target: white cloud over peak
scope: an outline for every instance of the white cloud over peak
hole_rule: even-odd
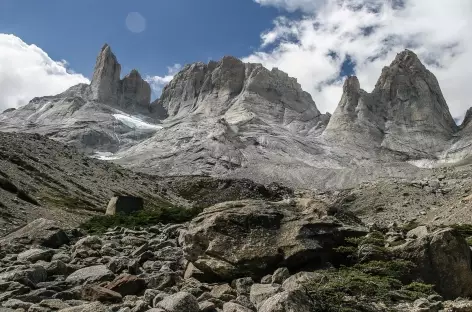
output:
[[[90,81],[85,77],[68,70],[66,60],[54,61],[40,48],[35,45],[28,45],[19,38],[13,35],[0,33],[0,112],[8,108],[15,108],[24,105],[34,97],[40,96],[53,95],[63,92],[68,88],[79,83],[87,83]]]
[[[178,73],[182,68],[182,64],[174,64],[174,65],[167,67],[168,72],[167,75],[163,76],[146,76],[145,79],[150,85],[154,96],[159,97],[162,92],[163,88],[173,79],[174,75]]]
[[[301,10],[306,14],[303,18],[292,20],[282,17],[275,20],[273,28],[261,35],[261,46],[259,50],[244,59],[246,61],[262,63],[267,67],[277,67],[298,79],[304,89],[312,94],[320,110],[333,112],[342,94],[341,68],[346,60],[350,59],[353,64],[353,71],[359,78],[362,87],[368,91],[372,90],[381,72],[382,67],[390,64],[398,53],[407,48],[413,50],[438,79],[454,118],[461,118],[468,107],[472,106],[471,70],[472,48],[472,0],[452,0],[445,2],[441,0],[344,0],[322,1],[288,0],[253,0],[262,5],[271,5],[288,11]]]

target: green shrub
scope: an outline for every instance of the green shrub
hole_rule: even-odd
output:
[[[81,225],[81,228],[90,233],[102,233],[108,230],[107,229],[119,226],[129,228],[151,226],[160,223],[168,224],[169,223],[184,223],[191,220],[203,210],[199,209],[189,209],[178,207],[168,206],[170,207],[155,208],[141,211],[129,215],[119,214],[112,216],[105,215],[93,217]]]
[[[356,264],[354,267],[360,271],[368,274],[389,277],[401,280],[406,280],[410,275],[413,270],[416,266],[413,262],[404,260],[394,259],[396,260],[384,261],[371,261],[366,263]]]

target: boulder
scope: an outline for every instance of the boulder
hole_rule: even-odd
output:
[[[157,303],[157,307],[163,309],[168,312],[199,312],[199,306],[198,302],[196,298],[190,294],[185,292],[178,292],[178,293],[171,295],[167,297],[163,300]]]
[[[31,262],[33,263],[41,260],[46,261],[50,261],[54,253],[52,250],[37,249],[33,248],[35,249],[30,249],[23,252],[18,255],[17,258],[19,260]]]
[[[78,284],[86,282],[95,282],[110,281],[114,279],[114,274],[104,265],[95,265],[97,266],[86,267],[78,270],[69,275],[66,279],[66,282]]]
[[[13,243],[25,245],[38,245],[50,248],[58,248],[65,244],[69,244],[69,239],[65,232],[53,221],[41,218],[28,224],[22,228],[0,239],[0,246]]]
[[[319,218],[317,214],[301,207],[284,202],[273,203],[254,200],[241,201],[218,204],[207,209],[191,222],[187,231],[182,233],[179,239],[182,243],[185,257],[197,268],[204,273],[203,279],[210,281],[222,280],[227,281],[246,276],[260,277],[273,272],[279,267],[286,267],[291,270],[298,270],[306,266],[317,268],[336,260],[337,255],[332,249],[343,244],[346,237],[365,235],[366,230],[359,221],[344,223],[333,216],[326,216]]]
[[[85,304],[67,308],[59,310],[59,312],[112,312],[112,310],[104,305],[98,302],[92,302],[94,303]]]
[[[144,202],[142,198],[138,197],[130,196],[115,196],[110,199],[106,212],[107,215],[124,214],[129,214],[143,210],[144,206]]]
[[[412,261],[417,265],[416,273],[418,278],[421,278],[424,282],[436,285],[436,290],[447,299],[451,299],[459,297],[468,297],[472,295],[472,289],[470,286],[472,283],[471,252],[470,248],[464,238],[454,230],[449,228],[440,229],[399,246],[392,248],[398,257]]]
[[[106,287],[107,288],[124,296],[131,295],[138,295],[143,292],[146,288],[146,283],[144,279],[139,278],[135,276],[126,274],[118,277],[118,278],[108,284]]]
[[[122,296],[118,293],[109,289],[95,285],[86,285],[82,288],[81,297],[84,300],[93,301],[108,302],[112,303],[121,302]]]
[[[253,312],[253,310],[239,304],[232,302],[228,302],[223,305],[223,312]]]
[[[296,290],[294,291],[285,291],[275,295],[271,297],[264,301],[258,310],[258,312],[312,312],[314,308],[312,300],[307,294],[307,293],[301,290]]]
[[[282,291],[282,289],[279,285],[261,284],[255,284],[251,286],[250,297],[250,301],[258,308],[262,305],[265,300],[271,297],[281,291]]]

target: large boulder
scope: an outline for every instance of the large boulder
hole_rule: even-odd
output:
[[[86,282],[92,282],[90,283],[97,282],[110,281],[114,279],[114,274],[104,265],[95,265],[97,266],[86,267],[78,270],[71,274],[66,278],[66,282],[74,284],[80,284]]]
[[[416,274],[425,282],[436,285],[436,290],[447,299],[451,299],[459,297],[468,297],[472,295],[472,280],[471,257],[471,251],[465,239],[457,232],[449,228],[440,229],[399,246],[392,249],[400,258],[407,259],[417,264]]]
[[[239,277],[249,276],[260,277],[273,272],[279,267],[285,266],[290,270],[296,270],[308,266],[315,268],[324,266],[328,262],[335,261],[337,256],[332,249],[344,243],[346,237],[364,235],[366,231],[359,221],[354,218],[343,218],[350,223],[343,223],[334,216],[329,216],[327,211],[321,213],[312,207],[306,208],[296,203],[292,204],[285,202],[274,203],[251,200],[242,201],[222,203],[208,208],[190,223],[189,229],[181,234],[180,241],[183,246],[186,258],[197,268],[204,273],[201,278],[209,281],[220,280],[230,281]]]
[[[0,246],[10,244],[12,243],[26,245],[30,244],[34,245],[38,245],[51,248],[58,248],[63,245],[69,243],[69,239],[67,235],[54,221],[41,218],[33,221],[22,228],[0,239]]]
[[[111,198],[111,199],[107,207],[106,213],[107,215],[124,214],[129,214],[143,210],[144,206],[144,202],[142,198],[138,197],[130,196],[115,196]]]

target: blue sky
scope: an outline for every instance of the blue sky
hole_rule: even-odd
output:
[[[271,28],[272,22],[280,13],[279,9],[272,7],[263,7],[251,0],[152,0],[138,1],[120,0],[108,1],[86,0],[75,1],[53,0],[44,1],[30,0],[0,0],[0,33],[13,33],[29,44],[35,44],[48,53],[51,58],[56,60],[65,59],[69,62],[71,68],[90,78],[97,53],[105,42],[109,43],[123,67],[124,73],[136,67],[144,74],[163,75],[167,73],[167,66],[177,63],[182,64],[220,58],[225,55],[234,55],[240,57],[248,55],[260,45],[260,34]],[[125,21],[130,12],[139,12],[146,20],[146,29],[138,34],[128,30]]]
[[[312,95],[321,112],[334,112],[341,97],[343,81],[348,74],[357,74],[362,88],[368,91],[372,90],[382,70],[405,48],[413,49],[438,79],[453,116],[460,120],[472,103],[470,60],[472,56],[472,0],[398,0],[393,1],[377,0],[126,0],[0,0],[0,109],[25,105],[32,97],[56,94],[75,84],[86,82],[91,77],[97,54],[104,43],[110,44],[122,66],[122,76],[135,67],[150,82],[156,96],[161,88],[173,77],[167,68],[199,61],[219,60],[223,55],[233,55],[249,62],[261,63],[268,68],[276,67],[296,78],[304,90]],[[137,32],[138,23],[126,24],[127,17],[133,12],[138,12],[146,21],[146,27]]]

